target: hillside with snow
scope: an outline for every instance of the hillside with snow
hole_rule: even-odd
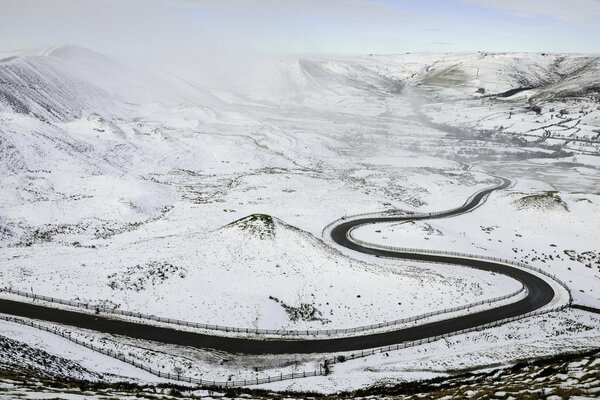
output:
[[[487,196],[473,212],[439,220],[362,226],[353,232],[359,239],[383,245],[465,252],[529,263],[565,281],[575,303],[600,310],[598,236],[600,149],[600,57],[596,55],[498,53],[366,55],[362,56],[289,56],[240,59],[215,67],[216,60],[187,61],[118,59],[76,46],[63,46],[0,53],[0,287],[157,317],[253,329],[340,329],[380,323],[509,295],[523,286],[504,275],[464,267],[384,259],[354,252],[333,243],[324,228],[340,217],[363,213],[426,213],[457,208],[475,193],[498,183],[495,175],[510,178],[511,188]],[[399,351],[334,366],[332,375],[316,377],[288,386],[303,391],[353,390],[385,379],[393,382],[445,375],[450,371],[489,367],[498,361],[508,364],[534,353],[539,356],[598,347],[598,318],[570,309]],[[60,325],[69,335],[160,367],[162,372],[214,379],[251,379],[318,368],[325,355],[246,356],[142,341]],[[154,378],[122,363],[84,355],[45,339],[50,335],[0,320],[0,341],[38,370],[47,353],[56,357],[46,373],[80,379],[129,377],[152,383]],[[21,296],[0,292],[1,298],[31,302]],[[285,389],[282,383],[265,388]]]
[[[11,262],[3,262],[3,284],[13,289],[51,295],[62,299],[193,322],[252,329],[322,330],[351,328],[394,320],[399,316],[417,316],[428,312],[494,298],[517,291],[521,285],[514,280],[474,270],[470,271],[449,267],[441,271],[432,266],[407,265],[400,269],[392,265],[382,266],[357,261],[341,255],[310,235],[267,215],[251,215],[207,233],[187,232],[152,238],[140,238],[136,232],[118,235],[110,239],[89,240],[74,246],[55,248],[46,245],[44,252],[29,255],[21,262],[20,251],[6,250]],[[421,287],[419,295],[400,289],[406,287]]]

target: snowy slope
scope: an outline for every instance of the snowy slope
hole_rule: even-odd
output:
[[[496,197],[471,214],[426,225],[378,227],[361,234],[395,245],[431,246],[505,256],[538,252],[564,255],[567,249],[575,260],[557,264],[533,260],[572,283],[579,301],[597,306],[597,263],[588,268],[598,234],[597,158],[583,153],[599,154],[598,57],[591,55],[495,54],[418,54],[358,56],[294,56],[260,60],[241,60],[207,71],[203,60],[169,69],[156,60],[145,65],[122,61],[72,46],[0,54],[0,284],[70,299],[116,304],[125,309],[202,322],[265,328],[345,327],[388,320],[512,292],[515,283],[503,277],[458,268],[394,263],[334,251],[318,239],[325,225],[343,215],[384,210],[436,211],[459,206],[468,196],[491,183],[489,172],[530,179],[513,193]],[[567,202],[570,212],[522,209],[514,203],[543,192],[554,192]],[[578,333],[597,323],[577,315],[570,316]],[[270,223],[256,225],[246,217],[259,214],[272,216]],[[554,239],[566,232],[575,238],[578,227],[586,231],[584,240]],[[488,170],[470,170],[461,162],[489,164]],[[514,235],[523,231],[532,234],[528,243]],[[550,326],[544,334],[550,338],[558,327]],[[543,219],[537,235],[530,227]],[[562,338],[548,353],[559,349]],[[309,318],[290,318],[303,313]]]
[[[529,89],[534,96],[549,98],[556,98],[598,93],[600,57],[595,55],[532,54],[528,53],[460,53],[458,54],[410,54],[391,56],[381,56],[363,57],[360,61],[368,68],[397,79],[407,80],[415,84],[430,88],[449,90],[468,95],[473,95],[482,88],[485,94],[497,95],[499,94],[510,95],[509,91],[515,89]]]
[[[129,115],[136,106],[154,103],[172,106],[184,104],[198,106],[216,101],[213,97],[190,83],[158,69],[137,64],[120,63],[109,57],[78,46],[60,46],[56,47],[0,54],[0,111],[11,112],[31,115],[39,119],[68,121],[80,117],[86,112],[99,114],[107,117],[116,116],[123,117]]]
[[[370,242],[414,248],[463,252],[471,254],[485,254],[516,261],[540,268],[562,279],[570,287],[574,303],[600,308],[600,293],[597,289],[600,269],[600,256],[598,252],[596,235],[597,222],[589,217],[600,213],[598,194],[560,193],[548,186],[521,179],[513,190],[493,196],[488,202],[488,206],[452,219],[402,224],[383,224],[359,228],[356,232],[356,237]]]
[[[308,234],[267,215],[250,215],[212,232],[175,235],[134,241],[135,234],[124,234],[116,244],[107,246],[101,241],[85,241],[77,248],[47,249],[22,261],[14,258],[0,263],[4,285],[17,289],[49,294],[64,299],[118,307],[124,310],[211,324],[264,329],[323,329],[346,328],[383,322],[506,295],[519,289],[519,283],[506,277],[458,267],[396,266],[378,266],[356,261],[343,256]],[[417,293],[399,288],[419,288]]]
[[[44,55],[24,56],[12,58],[4,58],[0,63],[0,112],[12,112],[31,115],[43,120],[52,119],[64,120],[79,117],[84,109],[93,108],[108,112],[114,110],[116,105],[109,93],[97,86],[71,73],[68,68],[65,61],[58,57],[54,57],[51,52]]]

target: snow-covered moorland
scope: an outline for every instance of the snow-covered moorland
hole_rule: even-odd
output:
[[[72,46],[0,54],[0,286],[45,295],[193,322],[263,329],[313,329],[346,328],[383,322],[509,294],[520,288],[520,283],[501,275],[457,267],[392,261],[357,254],[335,246],[321,234],[327,224],[344,215],[391,210],[430,212],[458,207],[475,192],[496,182],[492,175],[503,175],[517,182],[510,190],[492,194],[485,204],[469,214],[434,221],[366,226],[353,231],[357,238],[386,245],[456,251],[513,259],[543,268],[568,283],[575,303],[600,309],[598,235],[598,182],[600,130],[599,57],[586,55],[522,54],[408,54],[393,56],[318,56],[245,60],[243,74],[225,69],[200,74],[200,66],[137,65]],[[382,378],[413,379],[423,374],[397,373],[402,356],[386,360],[387,369],[355,379],[364,370],[352,366],[334,367],[332,378],[308,380],[296,388],[326,390],[364,386]],[[215,366],[228,358],[197,353],[188,359],[196,374],[247,376],[254,360]],[[576,338],[569,349],[596,347],[598,337],[588,334],[599,322],[582,311],[555,316],[568,320]],[[475,334],[454,337],[450,346],[466,367],[489,363],[489,348],[474,351],[472,345],[484,341]],[[520,347],[501,357],[507,362],[528,355],[529,347],[558,331],[560,323],[549,323],[539,335],[529,330]],[[503,337],[542,320],[538,317],[491,331]],[[175,366],[186,349],[164,350],[159,362]],[[287,371],[278,359],[261,361],[273,374]],[[568,336],[559,334],[546,353],[559,352]],[[13,325],[1,324],[0,334],[19,340]],[[324,357],[314,356],[299,362],[315,365]],[[43,349],[62,357],[60,345]],[[426,376],[447,373],[427,368]]]

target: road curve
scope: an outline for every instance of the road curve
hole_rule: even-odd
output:
[[[520,281],[528,290],[527,297],[514,303],[487,310],[412,327],[385,332],[350,337],[323,339],[269,339],[230,337],[217,336],[183,331],[140,323],[109,318],[12,300],[0,299],[0,313],[35,319],[139,339],[200,348],[208,348],[233,353],[256,354],[327,353],[362,350],[413,341],[475,327],[507,318],[521,315],[536,310],[550,302],[554,296],[554,291],[547,282],[535,275],[524,270],[487,260],[467,259],[453,256],[402,252],[374,249],[361,246],[348,240],[347,233],[351,228],[368,223],[395,222],[411,220],[448,217],[469,211],[476,207],[493,191],[507,188],[511,183],[508,179],[502,178],[502,184],[479,192],[460,208],[432,216],[371,217],[341,223],[331,230],[331,237],[338,244],[352,250],[366,254],[402,259],[410,259],[455,264],[506,275]]]

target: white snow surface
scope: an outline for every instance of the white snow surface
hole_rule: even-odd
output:
[[[589,215],[598,215],[600,198],[594,194],[558,194],[551,186],[528,180],[521,180],[510,190],[492,195],[485,206],[454,218],[393,224],[381,224],[361,227],[353,231],[353,236],[361,240],[378,244],[446,251],[454,251],[498,257],[524,263],[541,269],[567,283],[571,291],[574,303],[600,308],[600,293],[597,280],[599,272],[597,238],[592,232],[596,232],[598,225]],[[577,259],[583,254],[584,258]]]
[[[57,335],[12,322],[0,320],[0,336],[15,340],[26,345],[69,360],[80,366],[85,372],[75,378],[94,381],[100,379],[114,382],[121,381],[130,381],[142,383],[154,383],[167,381],[125,363],[78,345]],[[52,368],[60,367],[59,365],[45,365],[51,374]],[[45,367],[42,365],[31,364],[30,367],[35,368]],[[99,375],[90,375],[87,371]],[[27,364],[20,367],[27,368]]]
[[[427,54],[277,57],[258,60],[238,60],[211,70],[201,68],[212,61],[167,66],[118,60],[73,45],[0,53],[0,285],[68,299],[95,302],[162,316],[235,326],[306,329],[370,324],[507,294],[519,286],[509,278],[463,268],[379,260],[330,247],[321,237],[323,226],[344,215],[388,210],[437,211],[460,206],[471,194],[494,183],[490,173],[517,179],[517,186],[492,196],[476,211],[453,218],[426,222],[369,226],[354,232],[361,238],[398,246],[441,249],[510,258],[543,268],[567,282],[577,303],[600,308],[599,277],[598,173],[600,166],[599,56],[591,55],[533,54]],[[359,361],[369,368],[338,365],[332,379],[314,379],[272,387],[333,390],[361,386],[386,378],[415,379],[455,367],[452,356],[465,369],[499,354],[508,362],[532,352],[530,345],[512,349],[512,338],[491,343],[489,347],[472,346],[488,339],[471,334],[454,338],[443,369],[395,373],[407,351],[381,361]],[[599,328],[596,317],[570,310],[539,330],[527,328],[527,338],[538,344],[552,337],[566,319],[581,342],[571,348],[597,346],[597,338],[585,339],[585,332]],[[42,347],[46,336],[30,336],[28,329],[2,323],[0,334],[29,337],[30,344]],[[75,357],[88,352],[47,338],[47,350]],[[570,346],[567,335],[546,342],[547,354]],[[512,326],[539,322],[544,316],[488,331],[512,336]],[[219,370],[199,356],[197,373]],[[269,219],[243,220],[255,213],[269,215]],[[437,351],[436,344],[407,352]],[[309,317],[291,318],[299,310],[308,311]],[[120,374],[139,377],[134,371],[114,369]]]
[[[4,284],[15,289],[109,307],[115,305],[120,309],[187,321],[255,329],[330,329],[349,328],[395,320],[509,294],[521,288],[518,282],[503,276],[454,266],[401,265],[375,265],[353,260],[330,249],[320,241],[276,219],[267,223],[250,217],[210,232],[187,232],[155,238],[140,238],[133,232],[120,235],[119,243],[95,248],[80,247],[55,249],[46,245],[46,251],[21,258],[9,248],[3,276]],[[300,312],[304,304],[307,312],[295,316],[289,306]]]

